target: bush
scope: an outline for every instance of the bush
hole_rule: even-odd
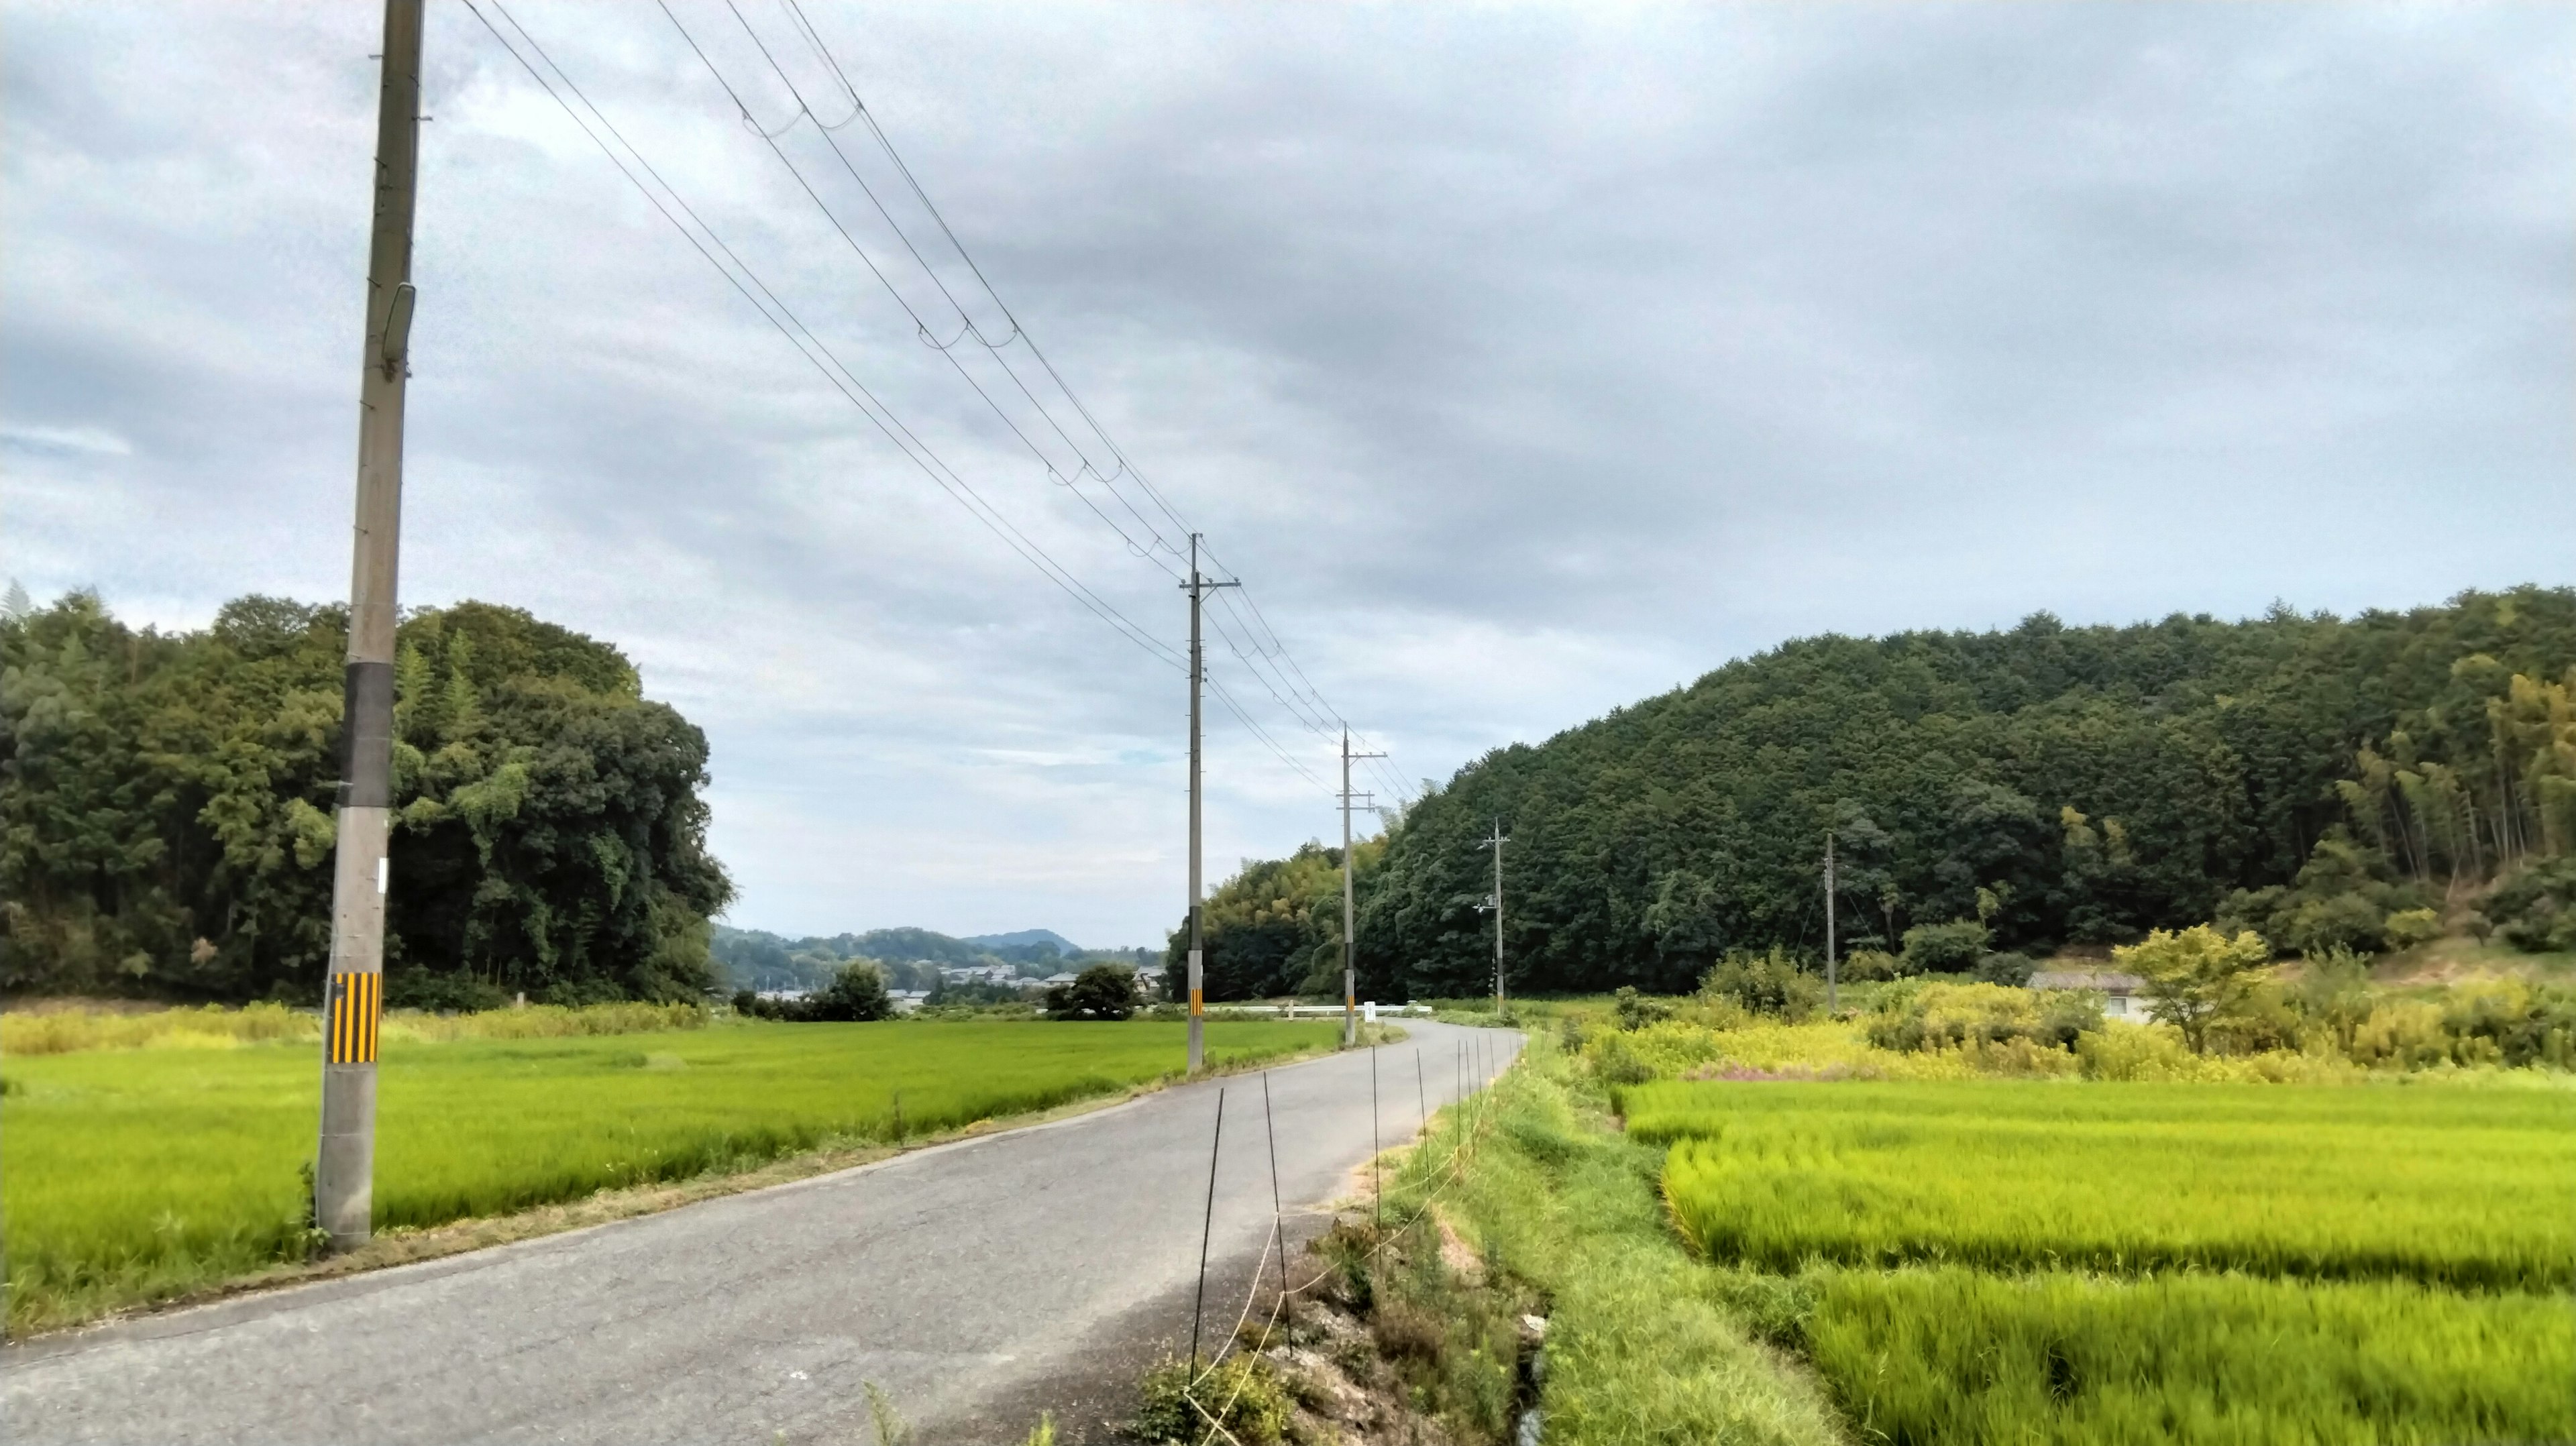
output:
[[[1070,984],[1051,987],[1046,993],[1046,1005],[1050,1018],[1058,1020],[1124,1020],[1133,1016],[1139,1004],[1139,990],[1133,968],[1116,964],[1097,964],[1083,969]]]
[[[2081,1033],[2103,1027],[2103,997],[2088,991],[2035,991],[1986,983],[1932,983],[1899,998],[1870,1018],[1864,1029],[1869,1041],[1878,1048],[1906,1051],[1997,1045],[2019,1040],[2051,1049],[2072,1049]]]
[[[2437,916],[2428,917],[2433,901],[2424,885],[2394,881],[2384,854],[2356,843],[2338,827],[2320,839],[2292,885],[2235,891],[2220,905],[2215,923],[2219,932],[2231,936],[2250,931],[2261,934],[2275,950],[2317,955],[2338,949],[2368,954],[2421,941],[2413,935],[2430,922],[2436,926],[2422,938],[2438,934]],[[2392,938],[2392,916],[2406,920]]]
[[[1898,956],[1879,949],[1865,948],[1855,950],[1842,961],[1839,970],[1839,978],[1854,981],[1883,981],[1898,978],[1906,972],[1904,963]]]
[[[1753,1014],[1797,1022],[1812,1016],[1822,1003],[1824,991],[1821,981],[1805,972],[1776,945],[1765,955],[1732,950],[1705,978],[1702,989],[1713,998],[1730,1002]]]
[[[2385,939],[2390,950],[2400,950],[2431,941],[2443,933],[2439,912],[2433,908],[2427,907],[2389,913],[2384,922]]]
[[[439,1012],[473,1013],[510,1007],[514,1001],[511,992],[466,974],[440,972],[414,967],[396,967],[387,969],[384,981],[386,1007]]]
[[[2576,855],[2535,863],[2499,882],[2486,901],[2484,913],[2499,938],[2525,952],[2576,951]]]
[[[1989,951],[1990,931],[1981,921],[1957,920],[1947,923],[1919,925],[1904,931],[1902,946],[1902,963],[1908,973],[1959,973],[1968,970]]]
[[[1971,970],[1972,977],[1979,982],[2018,988],[2026,987],[2036,970],[2034,961],[2019,952],[1998,952],[1984,955]]]
[[[1211,1367],[1193,1390],[1191,1363],[1170,1359],[1147,1374],[1142,1384],[1142,1405],[1127,1434],[1139,1442],[1194,1446],[1213,1434],[1193,1399],[1215,1417],[1225,1432],[1244,1446],[1279,1446],[1285,1440],[1294,1405],[1276,1370],[1259,1355],[1233,1354]]]
[[[854,961],[843,966],[830,983],[821,990],[797,1000],[768,1000],[753,996],[738,992],[734,1000],[737,1010],[760,1018],[791,1022],[863,1022],[887,1019],[892,1013],[892,1003],[882,974],[872,962]]]
[[[1614,993],[1614,1006],[1618,1027],[1624,1031],[1631,1031],[1671,1018],[1674,1009],[1669,1003],[1643,996],[1633,986],[1623,986]]]

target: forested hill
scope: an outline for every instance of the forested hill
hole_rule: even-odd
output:
[[[2348,832],[2369,869],[2474,886],[2517,858],[2576,849],[2576,589],[2523,587],[2403,612],[2303,616],[2284,609],[2242,623],[2179,615],[2145,626],[2071,628],[2042,613],[2009,631],[1801,639],[1546,741],[1491,753],[1415,804],[1366,881],[1360,952],[1374,992],[1475,993],[1491,987],[1490,856],[1477,842],[1498,819],[1507,832],[1507,948],[1515,987],[1541,990],[1684,985],[1725,948],[1783,944],[1812,958],[1821,947],[1820,857],[1829,824],[1840,832],[1843,942],[1887,945],[1912,924],[1985,917],[2001,949],[2135,938],[2143,929],[2208,920],[2232,890],[2291,882],[2328,832]]]
[[[0,988],[15,993],[126,993],[185,999],[318,999],[328,952],[346,610],[251,596],[228,603],[207,629],[169,634],[120,624],[93,594],[75,593],[47,608],[0,617]],[[488,1005],[522,990],[534,999],[695,998],[713,984],[707,920],[732,891],[704,844],[707,741],[675,710],[642,698],[637,670],[613,647],[511,609],[472,602],[408,613],[398,629],[395,787],[387,944],[388,994],[394,1003]]]

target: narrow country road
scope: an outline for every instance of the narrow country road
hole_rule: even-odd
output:
[[[1097,1114],[917,1152],[847,1172],[596,1228],[36,1341],[0,1352],[0,1434],[15,1443],[752,1442],[872,1443],[865,1385],[879,1387],[924,1443],[1020,1441],[1042,1408],[1055,1407],[1067,1438],[1097,1440],[1140,1369],[1169,1349],[1187,1349],[1218,1090],[1225,1090],[1208,1305],[1212,1340],[1230,1328],[1273,1216],[1260,1075],[1176,1087]],[[1344,1196],[1372,1147],[1371,1056],[1358,1050],[1269,1072],[1281,1194],[1291,1212]],[[1517,1050],[1518,1036],[1415,1021],[1408,1040],[1376,1051],[1378,1127],[1388,1146],[1405,1140],[1469,1078],[1452,1064],[1475,1047],[1492,1073]]]

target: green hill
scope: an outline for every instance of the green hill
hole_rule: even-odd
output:
[[[1373,993],[1475,994],[1491,988],[1490,856],[1477,843],[1496,819],[1507,829],[1506,940],[1513,987],[1527,991],[1684,986],[1727,948],[1781,945],[1812,959],[1822,949],[1820,858],[1829,825],[1840,832],[1842,941],[1890,948],[1913,925],[1985,917],[1996,947],[2035,952],[2211,919],[2238,892],[2344,872],[2454,900],[2529,861],[2576,853],[2576,588],[2527,586],[2402,612],[2302,616],[2283,607],[2246,622],[2185,615],[2128,627],[2069,627],[2042,613],[2008,631],[1798,639],[1543,742],[1489,753],[1414,805],[1365,879],[1360,956]],[[2288,907],[2279,893],[2234,900],[2245,909]],[[1313,910],[1320,939],[1338,927],[1335,911]]]

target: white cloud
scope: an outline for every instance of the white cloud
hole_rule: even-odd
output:
[[[1136,461],[1244,577],[1312,680],[1417,778],[1574,723],[1796,633],[2004,624],[2042,607],[2074,620],[2424,602],[2468,585],[2570,581],[2576,446],[2576,13],[2560,9],[1431,9],[1008,7],[807,7],[985,270]],[[618,643],[714,741],[716,845],[745,888],[736,921],[802,931],[913,922],[965,931],[1044,924],[1090,942],[1145,941],[1180,912],[1181,679],[1039,578],[862,420],[610,167],[460,6],[431,9],[405,525],[405,601],[505,600]],[[0,567],[42,592],[91,583],[139,620],[187,624],[237,593],[343,591],[374,93],[372,11],[11,5],[0,225]],[[1161,640],[1183,635],[1179,593],[1039,469],[854,258],[656,11],[525,4],[511,10],[853,370],[1018,526]],[[1329,799],[1210,705],[1210,871],[1334,831]],[[810,126],[781,139],[916,308],[941,305]],[[1217,675],[1307,769],[1328,777],[1330,753],[1217,641]],[[742,85],[763,74],[721,5],[677,7]],[[856,125],[836,133],[900,217],[921,221]],[[1066,453],[969,342],[963,354],[1049,452]],[[771,121],[791,112],[773,78],[746,96]]]

